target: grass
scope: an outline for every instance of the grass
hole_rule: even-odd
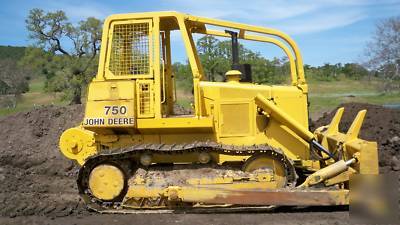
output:
[[[192,108],[193,100],[193,95],[189,92],[184,90],[178,89],[177,88],[176,99],[176,104],[177,104],[187,109],[188,109]]]
[[[338,81],[309,81],[309,88],[310,112],[312,118],[317,118],[324,112],[332,110],[340,104],[350,102],[358,102],[382,105],[389,104],[400,104],[400,92],[396,91],[384,93],[378,89],[382,81],[374,80],[369,81],[365,80],[355,80],[343,79]]]
[[[43,91],[45,87],[45,83],[44,78],[37,78],[33,80],[32,79],[29,85],[29,92],[41,92],[39,93],[43,92]]]
[[[60,100],[60,94],[52,93],[48,93],[44,91],[45,84],[44,82],[44,78],[37,78],[30,81],[29,88],[29,92],[22,94],[17,102],[17,106],[14,108],[0,108],[0,117],[15,113],[17,112],[26,111],[38,106],[54,104],[55,105],[64,105],[67,103]]]

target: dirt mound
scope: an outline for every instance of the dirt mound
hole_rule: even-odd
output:
[[[0,119],[0,139],[2,143],[0,150],[0,201],[3,203],[0,209],[0,214],[8,216],[27,215],[39,215],[43,214],[52,215],[63,215],[80,212],[81,207],[74,180],[77,167],[69,160],[65,160],[58,149],[58,142],[60,134],[67,128],[77,125],[82,119],[82,106],[59,107],[55,106],[47,106],[32,110],[32,111],[19,113]]]
[[[381,106],[368,104],[356,103],[348,103],[338,106],[346,108],[340,124],[339,130],[346,133],[359,110],[367,109],[367,113],[361,130],[360,137],[363,139],[378,142],[379,156],[380,167],[382,172],[395,171],[400,171],[400,165],[400,110],[387,108]],[[329,124],[336,111],[335,109],[332,112],[326,113],[320,118],[312,124],[312,130],[320,126]]]

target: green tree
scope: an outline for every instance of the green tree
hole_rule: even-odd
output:
[[[359,79],[368,75],[369,74],[368,70],[361,65],[356,63],[346,63],[342,69],[342,71],[345,75],[347,77],[355,79]]]
[[[18,66],[16,61],[9,59],[2,59],[4,60],[0,60],[0,79],[4,85],[5,83],[8,88],[6,88],[7,90],[8,91],[0,90],[1,94],[14,94],[18,95],[24,93],[29,90],[28,80],[30,79],[29,74],[29,72],[25,70],[25,69]]]
[[[179,62],[175,62],[172,66],[172,70],[174,71],[174,75],[176,79],[177,83],[177,86],[181,87],[183,89],[188,92],[191,92],[193,88],[192,74],[191,69],[187,61],[185,64]]]
[[[7,46],[0,46],[0,59],[11,59],[17,61],[21,59],[24,55],[26,47]]]
[[[17,101],[22,93],[29,91],[29,86],[28,82],[30,77],[29,71],[23,68],[18,66],[16,61],[11,59],[0,59],[0,95],[14,95],[13,107],[16,107]]]
[[[218,41],[217,39],[209,35],[205,35],[204,37],[200,38],[197,42],[197,48],[200,58],[201,61],[205,71],[206,77],[207,75],[208,80],[213,81],[215,80],[215,69],[219,62],[218,61],[217,45]]]
[[[209,35],[205,35],[197,41],[197,47],[202,65],[208,80],[213,81],[223,81],[225,73],[231,68],[231,41],[229,40],[221,41]],[[253,80],[258,83],[283,83],[289,76],[289,66],[286,58],[278,59],[277,58],[272,61],[266,59],[259,53],[246,48],[241,44],[239,44],[239,57],[240,63],[246,63],[252,65],[252,70]]]
[[[63,11],[45,12],[41,9],[36,8],[29,11],[29,14],[26,20],[26,26],[29,32],[29,36],[40,50],[34,49],[29,50],[22,61],[27,65],[31,65],[36,71],[40,71],[46,76],[48,90],[53,91],[63,90],[71,100],[71,104],[80,104],[81,100],[82,90],[88,83],[95,74],[97,61],[96,59],[100,49],[100,45],[102,28],[101,26],[102,22],[96,18],[90,17],[85,20],[80,21],[77,25],[73,25],[68,19]],[[68,43],[74,47],[67,49]]]

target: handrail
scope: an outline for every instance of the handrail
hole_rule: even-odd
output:
[[[162,92],[163,94],[162,98],[161,103],[162,104],[166,102],[166,84],[165,69],[165,63],[163,59],[161,60],[162,62],[161,61],[162,65],[162,90],[163,88]]]
[[[295,60],[289,48],[280,41],[276,39],[270,37],[266,37],[254,35],[250,35],[244,34],[239,36],[239,38],[247,40],[252,40],[257,41],[266,42],[274,44],[279,47],[284,51],[288,58],[290,65],[290,66],[292,85],[296,85],[298,81],[298,79]],[[200,33],[217,36],[230,37],[230,35],[225,33],[221,31],[207,29],[206,32],[198,32]]]
[[[280,31],[274,29],[256,26],[238,23],[234,22],[230,22],[216,19],[211,19],[209,18],[186,15],[186,19],[192,21],[210,25],[219,26],[253,32],[265,34],[275,36],[280,38],[284,40],[291,48],[296,58],[295,62],[296,62],[297,73],[298,77],[297,84],[305,84],[305,79],[303,67],[303,61],[298,46],[292,38],[286,34]]]

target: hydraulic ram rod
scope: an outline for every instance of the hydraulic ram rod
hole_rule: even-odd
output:
[[[255,103],[268,114],[281,123],[289,128],[306,141],[310,143],[312,146],[325,153],[331,158],[336,158],[332,154],[321,145],[315,140],[314,134],[304,127],[284,111],[275,105],[272,101],[268,100],[259,93],[255,98]]]
[[[307,142],[311,142],[314,138],[314,134],[304,127],[289,115],[281,109],[275,105],[272,101],[268,100],[263,96],[259,94],[255,97],[255,101],[256,105],[263,109],[264,111],[270,115],[275,119],[286,126],[293,131]]]
[[[342,160],[340,160],[333,164],[319,170],[307,177],[303,184],[302,184],[298,187],[306,187],[318,184],[326,180],[334,177],[344,172],[349,168],[351,164],[352,164],[358,161],[354,158],[352,158],[346,161]]]

